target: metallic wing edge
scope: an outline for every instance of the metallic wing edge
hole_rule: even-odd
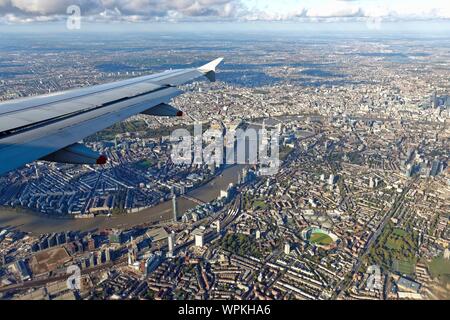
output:
[[[166,74],[162,73],[159,79],[155,76],[155,83],[161,85],[170,86],[161,92],[163,94],[146,101],[131,101],[127,105],[125,101],[109,107],[100,114],[96,112],[86,112],[83,117],[73,117],[71,122],[64,121],[58,122],[31,130],[26,132],[2,139],[0,137],[0,175],[4,174],[33,161],[41,159],[58,151],[74,144],[92,134],[106,128],[113,124],[124,120],[132,116],[153,108],[163,103],[168,103],[170,99],[182,94],[183,92],[175,88],[169,88],[186,83],[205,75],[210,81],[215,81],[215,74],[217,66],[223,61],[223,58],[219,58],[199,68],[179,70],[174,74]]]

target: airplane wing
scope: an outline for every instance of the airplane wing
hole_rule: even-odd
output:
[[[103,156],[77,142],[116,123],[138,114],[143,114],[159,116],[181,116],[182,112],[169,105],[170,100],[184,92],[176,87],[206,75],[210,81],[215,81],[215,74],[216,68],[224,59],[219,58],[199,68],[172,70],[157,74],[135,78],[123,81],[41,96],[21,99],[0,103],[0,175],[37,160],[44,160],[56,162],[78,164],[104,164],[108,160]]]

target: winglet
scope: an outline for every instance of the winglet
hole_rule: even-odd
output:
[[[213,71],[215,72],[217,67],[224,59],[225,58],[221,57],[197,69],[200,71],[204,73],[207,73]]]
[[[216,69],[219,64],[225,59],[223,58],[219,58],[197,69],[201,72],[205,74],[204,75],[212,82],[215,82],[216,78]]]

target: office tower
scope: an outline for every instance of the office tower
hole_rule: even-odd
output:
[[[284,253],[287,255],[289,255],[291,251],[291,246],[289,242],[286,242],[284,248]]]
[[[62,244],[61,240],[61,236],[60,234],[56,234],[56,245],[59,246]]]
[[[413,175],[413,171],[414,167],[410,164],[408,164],[406,168],[405,175],[406,177],[411,178]]]
[[[195,236],[195,246],[202,248],[204,245],[204,238],[203,234],[198,234],[196,235]]]
[[[148,274],[156,270],[160,264],[162,260],[161,255],[159,252],[155,252],[155,253],[150,255],[150,257],[146,260],[145,265],[145,276],[148,276]]]
[[[97,255],[97,265],[101,265],[102,263],[102,252],[100,251]]]
[[[336,179],[335,175],[331,174],[328,181],[329,185],[334,185],[336,180]]]
[[[195,246],[202,248],[204,245],[204,238],[205,230],[207,230],[203,227],[200,227],[196,229],[192,232],[193,237],[194,235],[195,242]]]
[[[91,268],[95,266],[95,261],[94,256],[92,253],[90,254],[89,267]]]
[[[169,234],[168,239],[168,257],[173,257],[173,253],[175,248],[175,233],[173,231]]]
[[[47,248],[47,242],[44,240],[40,242],[38,246],[39,247],[39,251],[41,251]]]
[[[266,124],[264,119],[262,125],[262,127],[260,132],[261,140],[261,146],[264,147],[268,145],[268,138],[267,140],[268,133],[266,128]]]
[[[105,250],[105,259],[106,263],[110,262],[111,260],[111,255],[110,250],[109,248]]]
[[[50,235],[47,239],[47,247],[50,248],[54,246],[53,237],[51,236]]]
[[[134,250],[130,249],[128,251],[128,265],[133,265],[137,260],[137,254]]]
[[[220,220],[217,220],[216,223],[216,232],[219,233],[221,232],[222,225]]]
[[[438,99],[436,91],[434,91],[432,95],[431,101],[432,107],[433,108],[437,108],[438,106]]]
[[[432,177],[438,176],[442,171],[443,166],[439,160],[434,160],[431,167],[430,174],[428,174]]]

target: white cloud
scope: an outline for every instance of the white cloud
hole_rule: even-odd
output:
[[[422,1],[416,0],[380,1],[362,0],[326,0],[316,1],[294,0],[171,0],[0,0],[0,23],[21,23],[37,21],[51,21],[65,18],[67,7],[74,4],[80,6],[84,19],[92,21],[141,21],[224,20],[237,20],[241,21],[252,20],[276,21],[283,20],[319,21],[342,21],[368,19],[376,18],[382,20],[425,19],[434,19],[439,18],[450,19],[450,4],[448,0],[432,0]]]
[[[129,0],[0,0],[0,16],[4,17],[8,16],[10,20],[14,20],[11,15],[24,19],[32,19],[41,16],[48,16],[49,18],[58,19],[61,15],[65,15],[67,7],[71,5],[79,5],[84,16],[101,17],[109,16],[112,18],[121,18],[137,16],[142,17],[142,19],[152,19],[176,17],[180,18],[189,17],[236,17],[241,3],[237,0]]]
[[[320,5],[313,6],[307,10],[307,16],[310,17],[347,17],[364,16],[363,12],[361,8],[355,4],[344,1],[331,1]]]

